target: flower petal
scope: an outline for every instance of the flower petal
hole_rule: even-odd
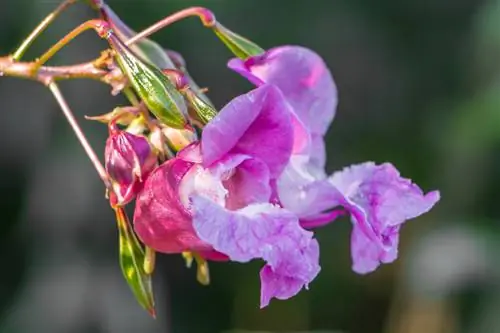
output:
[[[391,263],[397,258],[399,238],[399,230],[400,226],[395,227],[393,232],[390,234],[392,246],[388,248],[379,247],[377,243],[370,240],[358,225],[354,224],[351,235],[351,245],[352,269],[359,274],[364,274],[372,272],[377,269],[380,263]]]
[[[202,137],[201,146],[204,166],[209,167],[217,161],[224,158],[227,153],[248,155],[262,160],[269,168],[272,177],[277,177],[281,172],[289,159],[294,143],[293,131],[290,108],[277,88],[271,85],[264,85],[256,89],[234,99],[220,111],[218,115],[209,123],[205,126]]]
[[[247,262],[253,259],[263,259],[267,263],[262,272],[261,307],[266,306],[271,298],[276,297],[282,299],[290,298],[300,291],[303,286],[307,286],[316,276],[319,272],[319,253],[317,241],[312,238],[312,233],[301,228],[295,215],[276,206],[269,204],[253,204],[237,211],[229,211],[207,199],[201,196],[192,196],[194,216],[192,221],[199,238],[212,245],[214,249],[227,255],[232,261]]]
[[[215,164],[210,170],[214,177],[221,180],[224,187],[227,191],[227,196],[225,206],[227,209],[234,210],[242,208],[250,204],[269,202],[271,195],[270,179],[269,170],[265,164],[261,161],[250,157],[246,155],[229,155],[224,159]]]
[[[334,117],[337,104],[337,90],[330,72],[321,57],[311,50],[298,46],[281,46],[269,50],[262,55],[249,58],[247,60],[231,59],[227,66],[242,75],[257,86],[267,83],[276,85],[283,93],[286,99],[291,105],[297,115],[307,126],[312,133],[324,134],[327,130]]]
[[[158,252],[171,253],[179,253],[185,251],[212,251],[211,246],[198,238],[192,226],[190,214],[180,201],[179,194],[179,187],[184,177],[192,168],[194,164],[178,159],[173,159],[164,163],[153,171],[146,181],[143,189],[137,197],[134,215],[134,228],[141,241]]]
[[[333,174],[329,181],[346,196],[350,201],[363,208],[371,224],[378,228],[382,228],[399,225],[409,219],[414,218],[430,210],[439,200],[440,196],[438,191],[433,191],[425,195],[420,188],[410,180],[401,177],[397,169],[392,165],[388,163],[377,165],[371,162],[356,165]]]
[[[277,184],[278,193],[280,201],[284,208],[288,209],[302,218],[314,216],[341,204],[345,201],[343,194],[338,191],[335,187],[324,178],[324,170],[315,167],[311,162],[309,156],[299,155],[292,155],[290,162],[278,179]]]
[[[379,262],[390,262],[396,260],[400,226],[407,220],[418,216],[430,210],[440,199],[439,191],[433,191],[425,195],[420,188],[409,180],[401,177],[395,167],[388,163],[376,166],[372,161],[347,168],[331,176],[330,182],[345,196],[347,203],[343,206],[351,212],[354,226],[352,238],[352,245],[353,269],[359,273],[367,273],[377,268]]]

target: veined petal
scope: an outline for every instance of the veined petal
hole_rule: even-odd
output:
[[[281,46],[269,50],[262,55],[249,58],[245,60],[233,59],[229,61],[228,67],[239,73],[257,86],[267,83],[276,85],[283,93],[297,115],[307,126],[312,133],[324,134],[327,130],[334,117],[337,104],[337,90],[329,70],[320,56],[311,50],[298,46]]]
[[[204,167],[209,167],[218,160],[222,159],[228,154],[243,154],[262,160],[268,167],[273,178],[278,176],[286,165],[292,151],[294,141],[291,117],[291,110],[278,89],[271,85],[264,85],[236,98],[224,107],[214,119],[205,126],[201,142]]]
[[[262,259],[267,262],[261,274],[261,307],[266,306],[272,297],[283,299],[292,297],[311,282],[319,272],[319,253],[317,241],[312,238],[312,233],[301,228],[295,215],[274,205],[268,204],[254,204],[236,211],[229,211],[202,196],[193,196],[193,224],[200,239],[212,245],[214,249],[227,255],[232,261],[247,262],[254,259]]]
[[[334,174],[330,178],[330,182],[352,202],[362,208],[366,214],[368,219],[372,225],[381,228],[398,225],[403,223],[407,220],[418,216],[429,211],[440,198],[439,191],[433,191],[426,194],[415,184],[411,182],[411,180],[400,177],[398,170],[392,165],[388,163],[377,165],[371,162],[361,164],[352,166]]]
[[[304,281],[312,281],[320,271],[319,265],[317,264],[319,256],[319,245],[316,240],[312,240],[310,246],[303,250],[296,250],[295,253],[302,258],[310,262],[310,267],[307,268],[307,273],[303,276],[286,275],[281,273],[279,269],[273,269],[271,265],[266,265],[262,268],[260,273],[261,283],[261,299],[260,297],[261,308],[266,307],[272,298],[276,298],[281,300],[285,300],[297,294],[303,287],[308,290],[308,283]],[[288,254],[293,256],[293,251]]]
[[[373,271],[380,262],[390,262],[396,260],[400,226],[407,220],[428,212],[440,199],[439,191],[434,191],[424,194],[420,188],[409,180],[401,177],[395,167],[388,163],[376,166],[372,161],[347,168],[332,175],[329,180],[344,196],[347,202],[345,206],[350,212],[356,212],[352,216],[354,226],[352,238],[352,245],[353,269],[359,273],[367,273]]]
[[[351,247],[352,267],[354,271],[360,274],[365,274],[374,271],[382,263],[390,263],[396,260],[398,252],[399,236],[399,232],[400,226],[393,227],[392,230],[388,230],[384,236],[391,241],[392,246],[388,248],[381,247],[375,242],[371,241],[361,229],[355,223],[351,233]]]

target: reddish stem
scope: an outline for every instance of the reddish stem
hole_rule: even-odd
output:
[[[216,23],[216,19],[214,14],[209,10],[203,7],[191,7],[173,14],[161,20],[147,28],[125,42],[126,45],[129,46],[147,37],[169,25],[176,22],[188,17],[197,16],[199,17],[205,27],[213,27]]]
[[[35,71],[36,63],[30,62],[17,62],[11,57],[0,57],[0,73],[4,75],[35,80],[47,85],[51,82],[59,79],[86,78],[100,80],[104,78],[108,73],[108,71],[98,68],[91,62],[67,66],[59,66],[55,67],[47,66],[43,66],[36,70]]]

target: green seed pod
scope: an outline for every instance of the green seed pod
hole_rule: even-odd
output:
[[[213,119],[217,114],[216,109],[191,90],[187,90],[185,94],[191,106],[202,124],[205,125]]]
[[[121,69],[127,76],[133,88],[151,112],[163,123],[168,126],[179,129],[185,128],[186,124],[187,107],[181,94],[170,81],[168,77],[159,69],[150,63],[143,61],[137,56],[117,37],[113,34],[109,34],[108,40],[116,54],[116,60]]]
[[[264,50],[254,43],[247,39],[235,33],[218,23],[216,23],[212,28],[221,41],[233,52],[233,54],[242,59],[245,59],[249,57],[259,55],[265,52]]]

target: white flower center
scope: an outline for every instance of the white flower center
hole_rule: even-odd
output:
[[[201,195],[207,198],[225,208],[226,201],[226,197],[228,193],[221,180],[213,175],[208,169],[204,169],[201,165],[194,165],[186,174],[180,184],[179,189],[179,193],[181,202],[189,211],[191,208],[191,204],[189,199],[191,195]]]

